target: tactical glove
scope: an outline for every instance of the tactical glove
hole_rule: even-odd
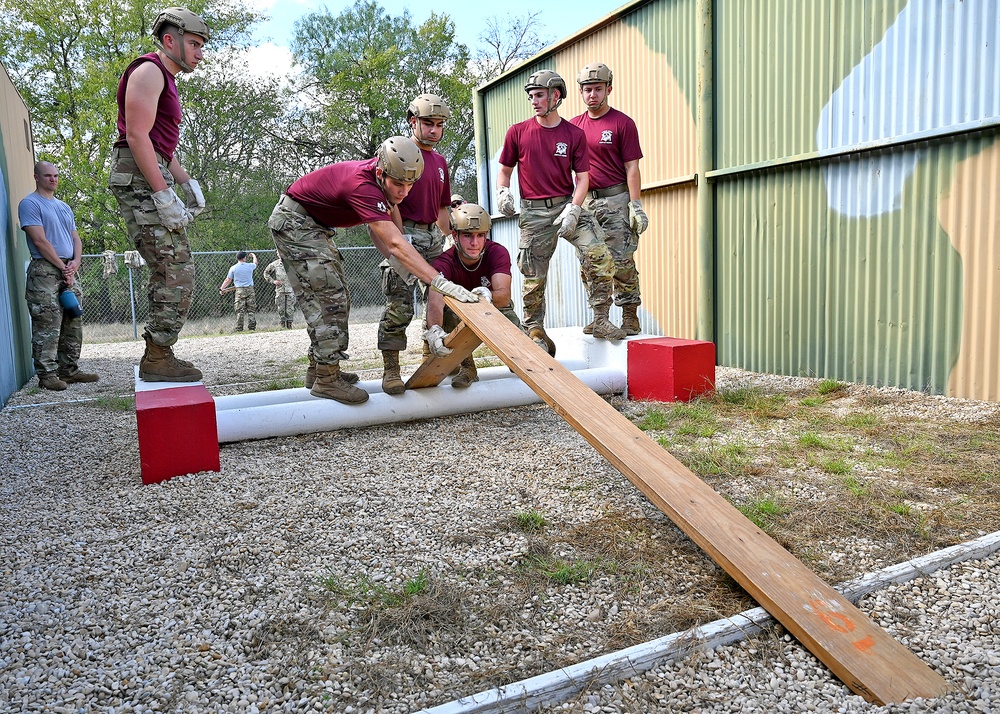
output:
[[[648,226],[648,219],[644,211],[640,200],[636,199],[629,202],[629,225],[633,232],[640,234],[644,232]]]
[[[570,239],[575,235],[577,225],[582,211],[581,207],[572,203],[568,203],[564,208],[558,217],[553,221],[553,225],[560,225],[557,233],[558,237]]]
[[[443,274],[439,273],[431,283],[431,287],[436,291],[440,293],[454,298],[463,302],[475,303],[479,301],[478,296],[461,286],[446,279]]]
[[[181,231],[193,221],[193,216],[175,192],[169,187],[152,194],[152,198],[160,221],[165,228],[170,231]]]
[[[202,212],[206,206],[205,198],[196,179],[191,179],[180,185],[185,194],[185,202],[186,206],[195,217]]]
[[[474,295],[480,296],[492,304],[492,294],[490,290],[484,286],[479,287],[475,288],[471,291]]]
[[[505,217],[513,217],[515,213],[514,199],[509,187],[501,186],[498,192],[498,209]]]
[[[443,344],[446,334],[440,325],[434,325],[423,332],[423,339],[427,342],[429,351],[435,356],[440,357],[444,357],[451,354],[452,350]]]

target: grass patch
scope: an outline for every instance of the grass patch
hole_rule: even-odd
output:
[[[820,395],[828,395],[846,392],[848,384],[831,379],[822,379],[817,385],[817,390]]]
[[[596,564],[583,560],[568,561],[560,558],[533,556],[527,562],[527,567],[540,575],[549,582],[559,585],[571,585],[586,582],[597,568]]]
[[[522,512],[517,513],[513,518],[514,527],[525,533],[536,533],[542,531],[548,523],[541,513],[535,510],[530,511]]]
[[[135,397],[111,396],[113,397],[97,397],[96,402],[97,406],[110,411],[134,411],[135,407]]]
[[[767,496],[745,504],[737,504],[736,508],[753,523],[763,531],[768,532],[778,517],[784,513],[785,509],[771,496]]]
[[[687,466],[700,475],[713,476],[720,476],[724,475],[734,477],[744,476],[753,474],[750,464],[751,460],[751,451],[747,445],[741,442],[734,442],[729,444],[713,445],[704,450],[693,452],[684,460]]]

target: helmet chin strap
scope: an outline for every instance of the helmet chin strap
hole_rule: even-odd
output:
[[[176,39],[180,47],[181,56],[179,58],[165,48],[163,44],[158,40],[155,41],[155,46],[169,58],[180,66],[183,71],[188,73],[193,72],[195,68],[189,65],[185,60],[185,54],[183,38],[183,33],[179,37],[172,31],[167,33]]]
[[[554,106],[551,103],[551,94],[553,90],[549,89],[547,99],[547,109],[542,115],[542,117],[546,117],[553,112],[556,111],[563,101],[562,97],[556,102]]]
[[[442,137],[437,140],[426,138],[421,127],[422,126],[418,118],[413,130],[413,136],[416,141],[423,143],[432,147],[436,146],[440,142]]]

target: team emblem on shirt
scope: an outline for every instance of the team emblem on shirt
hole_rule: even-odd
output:
[[[490,281],[488,277],[486,276],[481,276],[480,281],[481,279],[481,286],[489,288],[490,286]]]
[[[564,142],[557,142],[555,148],[555,157],[563,156],[563,157],[568,155],[568,144]]]
[[[439,167],[438,169],[439,177],[439,181],[443,184],[445,180],[445,176],[443,168]]]
[[[383,201],[379,201],[377,204],[377,211],[384,213],[390,213],[389,209]]]
[[[600,141],[599,143],[604,144],[612,144],[612,130],[608,129],[602,131]]]

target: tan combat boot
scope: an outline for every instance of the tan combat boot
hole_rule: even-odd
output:
[[[626,335],[625,331],[611,323],[608,316],[609,310],[609,305],[603,305],[595,308],[595,314],[593,324],[593,337],[599,339],[619,340],[623,339]]]
[[[315,381],[310,393],[317,397],[332,399],[345,404],[360,404],[365,402],[370,398],[367,392],[350,384],[343,379],[338,364],[317,364]]]
[[[639,304],[629,304],[622,307],[623,316],[622,321],[622,329],[628,336],[640,334],[641,328],[637,314]]]
[[[146,350],[139,363],[139,377],[145,381],[152,382],[196,382],[202,380],[202,372],[188,363],[186,364],[176,359],[170,347],[162,347],[153,342],[149,334],[144,334],[146,345]]]
[[[67,384],[78,383],[90,383],[99,381],[99,376],[96,374],[77,371],[77,372],[70,374],[59,372],[59,378]]]
[[[582,328],[583,333],[587,335],[592,335],[594,328],[594,322],[592,321]]]
[[[405,385],[400,376],[399,352],[394,350],[382,350],[382,354],[384,363],[384,369],[382,381],[382,388],[384,393],[392,395],[402,394],[405,390]]]
[[[39,387],[47,390],[56,391],[62,391],[67,389],[67,383],[60,379],[58,375],[54,373],[50,373],[48,374],[40,375],[38,378]]]
[[[452,378],[451,385],[456,388],[467,388],[473,382],[479,381],[477,370],[473,357],[470,356],[461,362],[461,367],[457,375]]]
[[[312,353],[308,354],[309,364],[307,368],[304,384],[305,388],[312,389],[316,379],[316,369],[317,363]],[[359,374],[340,371],[340,375],[341,379],[349,384],[356,384],[359,380]]]
[[[550,356],[555,357],[556,351],[555,343],[549,337],[542,327],[534,327],[529,330],[528,335],[539,347],[550,354]]]

